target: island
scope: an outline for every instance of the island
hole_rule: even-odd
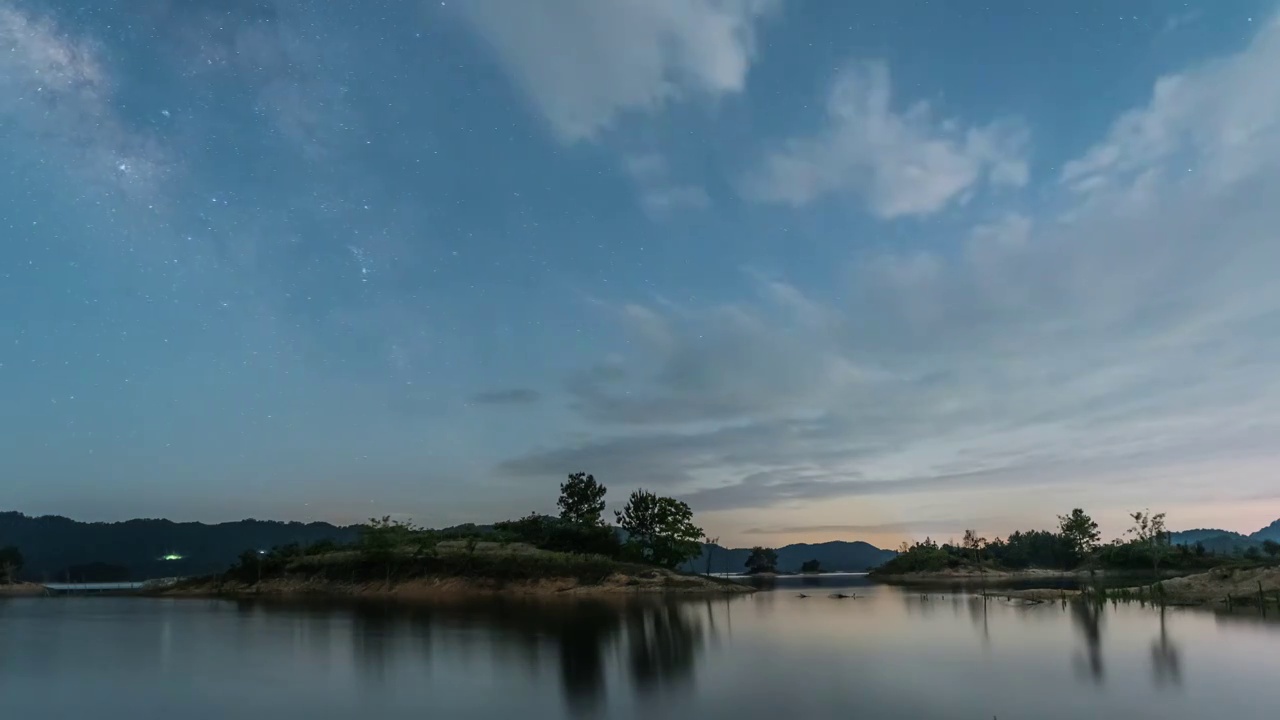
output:
[[[693,524],[690,508],[680,501],[641,490],[633,492],[622,510],[616,512],[616,527],[601,520],[606,489],[587,473],[574,473],[561,486],[558,516],[536,514],[487,526],[464,525],[443,531],[426,529],[388,517],[372,519],[350,546],[323,541],[306,546],[292,544],[267,550],[246,550],[228,571],[151,589],[149,593],[168,596],[286,596],[379,597],[411,599],[464,594],[556,595],[613,595],[633,593],[725,594],[752,593],[755,588],[729,579],[680,572],[675,569],[702,551],[702,530]]]
[[[1254,544],[1237,545],[1222,553],[1202,541],[1173,543],[1175,534],[1165,530],[1164,515],[1142,510],[1131,514],[1134,524],[1125,537],[1101,545],[1096,523],[1080,508],[1060,517],[1058,529],[1021,531],[990,541],[967,529],[961,543],[937,543],[929,539],[909,545],[904,543],[895,557],[869,573],[871,578],[890,584],[980,586],[980,595],[1029,602],[1041,602],[1081,596],[1104,600],[1135,600],[1164,605],[1224,604],[1228,606],[1280,604],[1280,543],[1264,537]],[[1194,538],[1210,530],[1182,534]]]

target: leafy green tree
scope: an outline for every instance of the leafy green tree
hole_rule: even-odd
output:
[[[1168,547],[1169,537],[1165,527],[1165,513],[1153,514],[1148,510],[1131,513],[1131,517],[1135,524],[1129,531],[1138,543],[1146,548],[1150,555],[1153,569],[1153,575],[1158,574],[1158,566]]]
[[[898,555],[874,570],[877,575],[894,575],[915,572],[935,572],[959,565],[962,559],[958,556],[954,556],[929,538],[924,541],[909,545],[904,541],[900,547]]]
[[[1263,541],[1262,546],[1262,550],[1266,555],[1274,560],[1280,555],[1280,542],[1276,542],[1275,540],[1268,539]]]
[[[418,530],[412,523],[391,519],[389,515],[381,518],[372,518],[362,531],[359,548],[366,560],[383,566],[385,581],[389,584],[392,573],[402,556],[402,549],[411,545]]]
[[[1095,549],[1100,538],[1097,523],[1080,508],[1075,508],[1070,514],[1058,516],[1060,533],[1068,542],[1074,554],[1081,560],[1088,557]]]
[[[14,546],[7,546],[0,549],[0,578],[2,578],[4,584],[11,584],[15,582],[17,575],[21,570],[25,564],[22,554],[18,548]]]
[[[1076,558],[1068,540],[1061,534],[1045,530],[1033,530],[1011,532],[1004,541],[997,540],[990,543],[982,550],[987,559],[998,565],[1012,569],[1021,569],[1030,567],[1051,568],[1068,568],[1072,566]]]
[[[766,548],[759,546],[754,546],[744,564],[749,573],[753,574],[769,572],[776,572],[777,556],[776,551],[770,548]]]
[[[499,539],[527,543],[538,548],[551,551],[604,556],[616,558],[621,550],[616,531],[608,525],[581,525],[567,522],[557,517],[532,513],[520,519],[496,523],[494,527]]]
[[[615,512],[618,525],[627,533],[628,537],[624,550],[633,558],[672,569],[700,554],[703,531],[693,523],[691,510],[686,503],[667,497],[658,496],[645,490],[636,490],[631,495],[623,510]]]
[[[598,483],[592,475],[578,471],[568,476],[568,480],[560,485],[561,492],[558,502],[561,519],[572,524],[584,526],[597,526],[603,524],[601,516],[605,508],[606,487]]]
[[[1244,552],[1244,558],[1255,561],[1261,559],[1261,552],[1258,546],[1248,546]]]
[[[801,569],[801,573],[821,573],[821,565],[817,558],[802,562]]]

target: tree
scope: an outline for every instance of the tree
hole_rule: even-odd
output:
[[[605,508],[606,487],[598,483],[592,475],[582,472],[577,472],[568,476],[568,480],[560,485],[561,493],[557,503],[560,510],[561,519],[572,524],[584,526],[598,526],[603,524],[601,516]]]
[[[744,564],[750,574],[764,573],[767,572],[771,573],[776,572],[777,556],[776,551],[772,549],[759,546],[755,546],[751,550],[750,554]]]
[[[381,518],[372,518],[361,534],[360,548],[366,560],[383,565],[385,581],[389,585],[393,569],[400,557],[402,548],[410,544],[418,530],[415,526],[408,522],[393,520],[388,515]]]
[[[0,579],[3,579],[3,584],[11,584],[15,582],[17,575],[24,566],[24,559],[18,548],[14,546],[7,546],[0,549]]]
[[[686,503],[671,498],[658,496],[645,490],[637,490],[632,493],[623,510],[615,512],[617,523],[628,535],[625,550],[631,557],[665,567],[674,568],[701,553],[700,538],[704,537],[702,530],[692,523],[692,511]]]
[[[1135,538],[1138,543],[1146,548],[1150,554],[1153,568],[1153,575],[1158,573],[1158,565],[1167,547],[1169,538],[1165,526],[1165,513],[1153,514],[1148,510],[1131,513],[1131,516],[1135,524],[1129,531]]]
[[[706,575],[710,576],[712,573],[712,556],[719,539],[718,537],[713,538],[704,536],[702,540],[705,546],[706,558]]]
[[[978,536],[975,530],[966,529],[963,540],[963,547],[973,553],[975,563],[980,564],[980,554],[981,548],[987,543],[986,539]]]
[[[801,573],[821,573],[821,565],[817,558],[802,562],[801,569]]]
[[[1060,532],[1066,538],[1075,554],[1080,560],[1089,556],[1097,546],[1100,536],[1097,523],[1080,508],[1076,508],[1068,515],[1058,516]]]
[[[1261,552],[1257,546],[1250,546],[1244,550],[1244,557],[1250,560],[1259,560],[1261,557]]]
[[[1280,543],[1274,540],[1268,539],[1263,541],[1262,546],[1262,551],[1269,557],[1274,560],[1280,555]]]

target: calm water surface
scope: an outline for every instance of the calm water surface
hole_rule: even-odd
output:
[[[960,593],[920,595],[849,577],[781,580],[776,588],[749,597],[675,602],[471,603],[409,608],[121,598],[0,599],[0,700],[6,717],[158,719],[501,718],[856,718],[1045,720],[1091,718],[1239,719],[1280,717],[1280,625],[1270,618],[1108,605],[1100,612],[1073,603],[1018,606],[976,600]],[[859,599],[836,600],[827,594],[851,589]]]

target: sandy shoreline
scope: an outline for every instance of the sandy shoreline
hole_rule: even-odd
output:
[[[1268,604],[1280,604],[1280,567],[1235,568],[1224,567],[1197,574],[1163,579],[1153,584],[1102,590],[1041,588],[993,590],[983,593],[988,597],[1031,602],[1054,601],[1092,595],[1100,599],[1139,600],[1167,605],[1255,605],[1260,602]]]
[[[0,584],[0,597],[14,597],[37,596],[46,594],[46,589],[41,585],[33,583],[15,583],[13,584]]]
[[[934,583],[942,581],[978,582],[989,581],[1038,580],[1074,579],[1106,576],[1105,571],[1061,571],[1038,569],[1011,571],[991,571],[982,572],[968,569],[931,572],[919,572],[891,575],[878,575],[873,573],[869,576],[875,580],[892,584]]]
[[[463,596],[520,596],[524,597],[658,595],[735,595],[755,592],[754,588],[741,583],[663,572],[650,577],[615,575],[598,584],[584,584],[572,578],[551,578],[530,582],[513,582],[501,583],[476,579],[454,578],[424,578],[390,583],[337,583],[323,580],[275,579],[250,584],[212,580],[167,588],[147,594],[168,597],[286,597],[290,596],[415,600],[422,600]]]

